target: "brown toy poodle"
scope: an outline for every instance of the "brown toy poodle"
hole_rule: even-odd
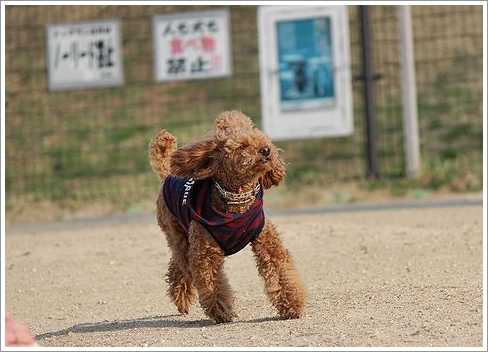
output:
[[[284,248],[275,227],[263,213],[263,191],[280,183],[285,175],[285,167],[278,149],[267,136],[254,126],[250,118],[238,110],[222,112],[216,119],[214,130],[202,139],[191,142],[177,150],[176,137],[163,129],[149,145],[150,165],[163,183],[156,203],[158,223],[165,235],[172,254],[167,273],[168,293],[180,313],[187,314],[197,295],[206,315],[218,323],[230,322],[235,317],[233,292],[223,270],[224,258],[237,252],[250,243],[259,274],[264,280],[265,292],[282,319],[299,318],[304,308],[305,290],[288,250]]]

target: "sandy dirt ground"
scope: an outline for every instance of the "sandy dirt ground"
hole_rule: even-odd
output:
[[[28,324],[41,346],[82,347],[216,347],[390,347],[394,346],[425,347],[486,347],[483,329],[483,255],[484,243],[482,194],[466,202],[415,203],[414,207],[401,204],[357,207],[353,206],[340,209],[268,214],[280,231],[284,243],[294,256],[297,268],[302,273],[308,292],[306,311],[302,319],[281,321],[264,294],[262,282],[255,269],[251,249],[247,247],[226,260],[226,271],[236,294],[236,309],[238,316],[233,323],[217,325],[208,319],[196,303],[188,316],[180,316],[166,295],[165,273],[169,255],[165,240],[157,225],[153,214],[97,220],[7,226],[5,230],[5,305],[17,319]]]

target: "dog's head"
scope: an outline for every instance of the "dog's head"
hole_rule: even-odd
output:
[[[251,119],[238,110],[222,112],[215,120],[215,128],[209,135],[202,139],[190,143],[176,150],[171,157],[171,174],[180,177],[192,177],[197,180],[215,176],[224,185],[239,185],[254,182],[259,180],[264,188],[269,188],[280,183],[285,175],[285,168],[284,163],[280,155],[280,151],[265,134],[255,127]]]

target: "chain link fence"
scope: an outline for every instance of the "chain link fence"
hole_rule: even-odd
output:
[[[222,110],[239,109],[252,117],[259,127],[261,121],[257,18],[257,6],[160,5],[88,6],[35,5],[27,6],[7,5],[5,11],[5,171],[7,205],[22,199],[61,200],[66,198],[86,200],[154,197],[158,185],[148,163],[148,143],[162,127],[174,132],[181,144],[209,131],[214,119]],[[440,187],[446,184],[458,190],[480,189],[482,184],[483,114],[482,108],[483,10],[482,5],[450,6],[411,6],[413,29],[418,100],[422,167],[421,183],[425,187]],[[159,83],[154,80],[152,19],[155,15],[226,8],[230,11],[233,71],[230,77],[188,81]],[[119,87],[58,91],[48,91],[46,60],[46,24],[100,20],[120,19],[123,51],[124,85]],[[350,27],[351,67],[353,79],[354,135],[346,137],[285,141],[276,143],[284,150],[288,166],[287,183],[294,184],[363,180],[366,176],[366,144],[359,17],[358,6],[348,6]],[[395,6],[370,6],[373,66],[378,78],[375,82],[379,174],[384,179],[404,178],[405,168],[397,10]]]

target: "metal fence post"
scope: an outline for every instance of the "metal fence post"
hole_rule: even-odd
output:
[[[368,167],[367,177],[378,178],[377,154],[376,141],[376,118],[374,106],[375,99],[373,86],[375,78],[372,66],[371,49],[369,29],[369,25],[368,6],[360,5],[359,9],[362,55],[362,61],[364,84],[364,90],[365,109],[366,121],[367,143]]]
[[[413,42],[410,7],[409,5],[398,6],[399,35],[400,39],[401,88],[402,96],[404,133],[405,146],[406,172],[408,178],[418,178],[420,170],[420,159],[419,138],[415,73],[415,66],[413,50]]]

